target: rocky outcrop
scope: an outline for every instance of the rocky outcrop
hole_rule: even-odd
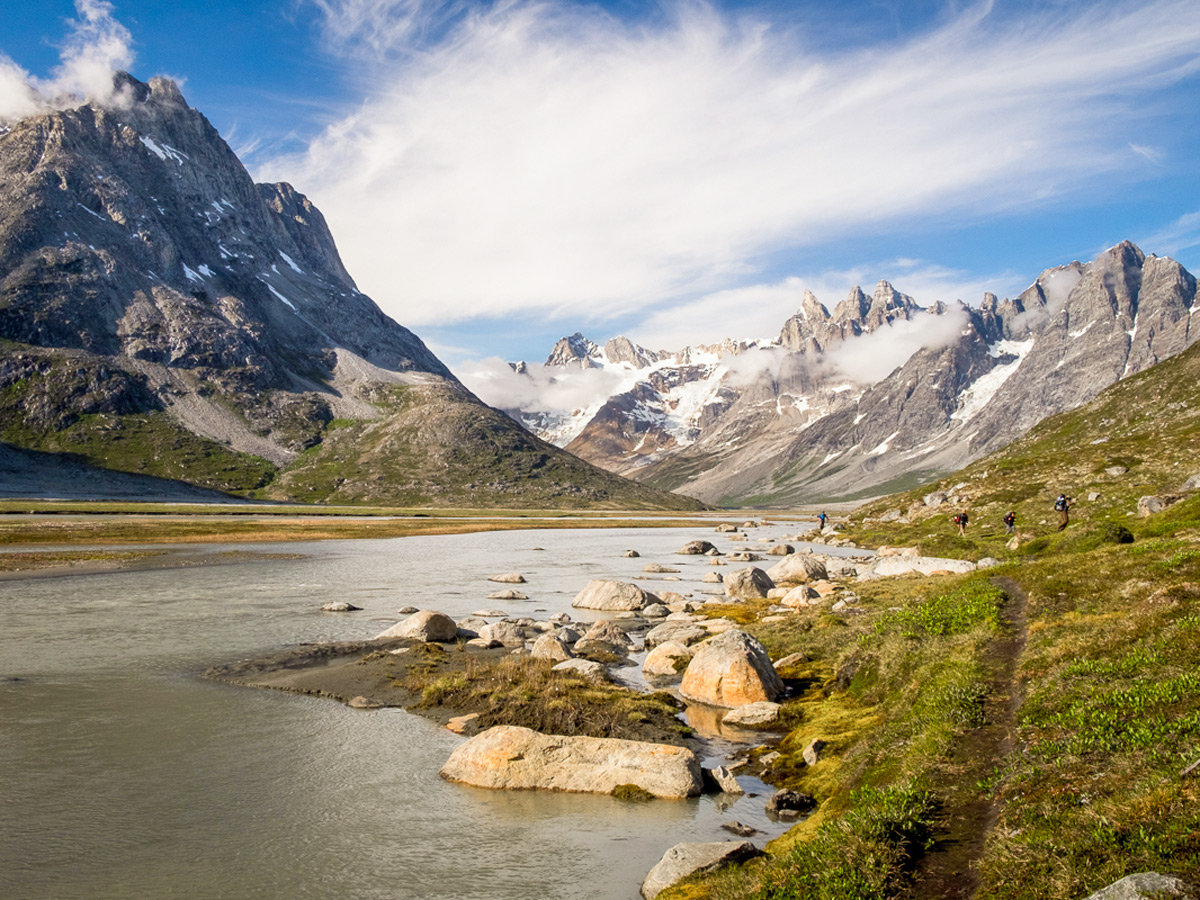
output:
[[[420,610],[376,636],[376,639],[393,638],[408,638],[425,642],[452,642],[457,638],[458,624],[446,614],[430,610]]]
[[[1200,894],[1194,887],[1176,876],[1164,875],[1154,872],[1144,872],[1130,875],[1088,896],[1085,900],[1200,900]]]
[[[742,862],[763,854],[750,841],[722,841],[721,842],[681,843],[670,848],[648,874],[641,887],[642,896],[648,900],[653,900],[658,894],[692,874],[711,870],[725,864]]]
[[[859,578],[865,580],[916,573],[927,575],[943,573],[962,574],[973,571],[977,568],[975,563],[967,560],[927,557],[894,557],[879,558],[871,568],[860,573]]]
[[[828,572],[825,563],[820,559],[810,554],[800,553],[787,556],[766,571],[768,575],[777,585],[795,585],[828,578]]]
[[[716,707],[738,707],[761,701],[772,701],[784,694],[784,685],[761,643],[745,632],[734,629],[719,635],[700,648],[688,666],[679,691],[685,698]]]
[[[690,750],[674,746],[604,738],[551,736],[516,726],[496,726],[470,739],[454,750],[440,774],[448,780],[486,788],[514,790],[531,789],[609,794],[620,785],[635,785],[656,797],[680,799],[697,795],[702,785],[699,761]]]
[[[638,611],[651,604],[659,602],[659,597],[631,583],[606,580],[593,580],[573,598],[572,606],[578,608],[608,611]]]

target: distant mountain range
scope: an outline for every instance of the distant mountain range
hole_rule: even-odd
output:
[[[559,412],[508,410],[534,432],[607,469],[718,504],[781,505],[873,496],[907,488],[958,468],[1018,438],[1044,417],[1084,404],[1107,386],[1182,351],[1200,337],[1195,278],[1174,260],[1149,256],[1125,241],[1087,265],[1076,262],[1045,271],[1018,298],[1001,301],[988,293],[979,306],[935,304],[925,309],[884,281],[868,296],[857,286],[831,313],[809,292],[773,341],[725,343],[673,352],[648,350],[620,337],[600,346],[577,334],[559,341],[545,363],[545,373],[564,380],[594,368],[610,372],[617,389],[584,408]],[[513,370],[530,376],[530,366],[521,362]]]
[[[0,124],[0,445],[0,461],[16,472],[27,465],[44,474],[46,494],[65,488],[52,473],[72,471],[71,484],[102,496],[106,471],[143,476],[141,481],[119,478],[122,496],[182,484],[238,495],[291,501],[454,506],[695,508],[694,500],[618,478],[544,442],[480,401],[409,331],[389,318],[354,285],[320,212],[288,184],[256,184],[204,116],[187,105],[174,82],[156,77],[147,84],[120,73],[117,103],[81,105]]]

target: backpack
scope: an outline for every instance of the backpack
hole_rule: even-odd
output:
[[[1060,494],[1055,502],[1054,507],[1055,511],[1063,511],[1066,509],[1067,499],[1065,496]]]

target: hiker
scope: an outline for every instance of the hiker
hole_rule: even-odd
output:
[[[819,524],[819,531],[823,532],[825,528],[827,518],[826,514],[823,510],[817,517]]]
[[[1060,514],[1060,522],[1058,530],[1063,531],[1067,527],[1069,520],[1069,510],[1072,504],[1072,500],[1063,493],[1060,493],[1054,504],[1054,509]]]
[[[967,511],[965,507],[961,512],[954,517],[953,521],[959,527],[960,535],[965,536],[967,526],[969,519]]]
[[[1010,535],[1014,533],[1015,523],[1015,511],[1010,511],[1003,517],[1003,522],[1006,528],[1006,533]]]

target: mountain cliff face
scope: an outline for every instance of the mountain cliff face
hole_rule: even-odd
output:
[[[187,105],[173,81],[155,78],[146,85],[125,74],[117,76],[121,101],[104,107],[89,103],[0,125],[0,441],[30,450],[61,454],[102,467],[285,500],[509,505],[578,503],[686,505],[688,501],[619,480],[525,434],[505,417],[481,404],[411,332],[394,322],[354,286],[321,213],[289,184],[257,185],[205,117]],[[418,419],[423,430],[397,426]]]
[[[677,363],[685,354],[643,351],[651,366],[625,362],[630,381],[606,402],[577,414],[567,446],[585,458],[660,487],[682,490],[711,502],[772,505],[873,495],[913,485],[959,467],[1016,439],[1046,416],[1082,405],[1110,384],[1183,350],[1200,336],[1191,319],[1197,310],[1195,278],[1174,261],[1145,255],[1134,245],[1122,242],[1088,265],[1076,263],[1046,271],[1016,299],[1000,301],[988,294],[978,307],[934,305],[927,310],[883,281],[870,298],[857,287],[831,313],[809,292],[771,345],[744,345],[711,359],[702,371]],[[881,380],[865,379],[848,360],[872,352],[902,333],[938,333]],[[606,352],[592,352],[593,365],[613,365]],[[660,425],[681,418],[669,435]]]

